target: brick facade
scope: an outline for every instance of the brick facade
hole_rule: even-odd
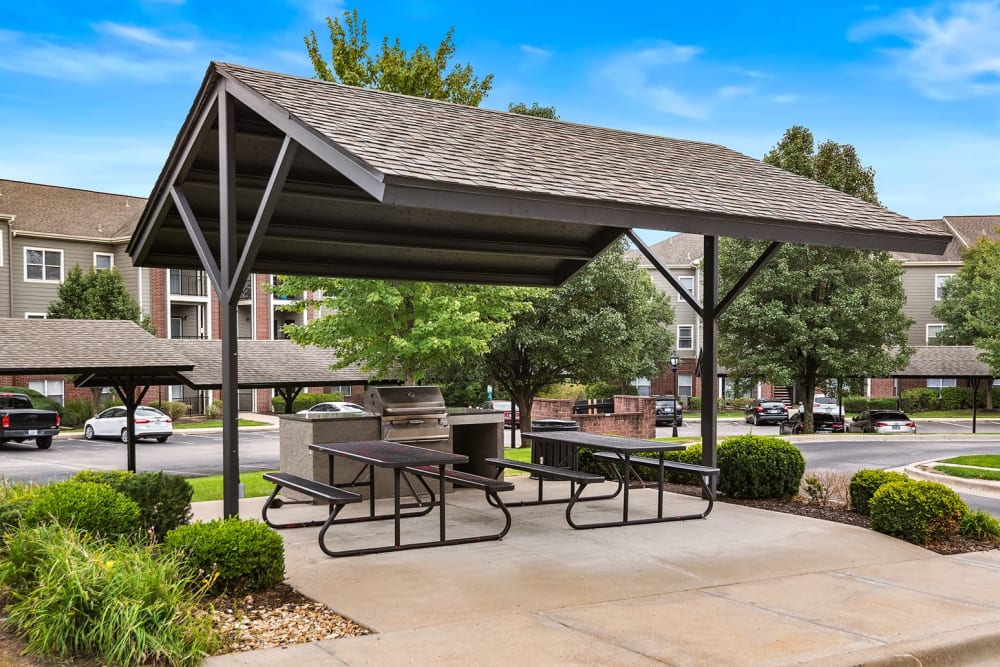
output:
[[[573,400],[535,398],[532,407],[532,419],[560,419],[576,421],[580,431],[592,433],[649,439],[655,437],[655,399],[648,397],[618,395],[614,397],[614,414],[573,414]]]

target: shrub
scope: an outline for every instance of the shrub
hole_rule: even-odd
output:
[[[959,522],[959,532],[964,536],[984,541],[1000,542],[1000,521],[989,513],[979,510],[974,510],[966,513]]]
[[[845,414],[855,414],[870,408],[869,407],[869,399],[863,396],[845,396],[843,399],[843,405]]]
[[[41,487],[32,494],[32,502],[24,509],[23,520],[26,525],[32,526],[54,522],[73,527],[84,532],[110,539],[122,536],[135,537],[142,533],[141,510],[135,502],[105,484],[74,481],[70,480]]]
[[[221,399],[214,399],[205,409],[205,418],[212,420],[221,418],[223,411],[223,403]]]
[[[936,409],[938,402],[938,395],[936,391],[928,388],[919,387],[904,390],[901,395],[903,412],[918,412]]]
[[[0,393],[18,393],[27,395],[31,402],[34,408],[38,409],[58,411],[61,412],[61,405],[38,391],[26,387],[6,386],[0,386]]]
[[[849,476],[844,473],[832,470],[822,469],[818,470],[807,470],[803,482],[802,495],[806,496],[811,504],[815,504],[823,507],[833,504],[847,505],[849,496]]]
[[[181,552],[192,567],[215,579],[211,591],[218,593],[240,594],[267,589],[280,583],[285,576],[283,540],[275,531],[259,521],[231,518],[206,522],[198,522],[179,527],[167,533],[164,543],[168,549]]]
[[[962,518],[968,511],[968,507],[955,491],[937,482],[908,480],[884,484],[875,493],[871,500],[870,507],[873,530],[902,538],[915,544],[922,545],[955,533]]]
[[[701,397],[692,396],[688,398],[688,402],[687,406],[690,410],[695,411],[701,409]],[[683,401],[683,398],[679,399]]]
[[[60,409],[62,426],[71,428],[80,426],[93,415],[93,407],[90,401],[81,399],[73,399],[65,403]]]
[[[753,399],[746,397],[737,397],[730,400],[729,403],[732,410],[737,411],[743,411],[748,408],[751,403]]]
[[[300,393],[293,402],[292,412],[296,412],[302,410],[307,409],[320,402],[343,401],[343,393],[336,393]],[[280,396],[275,396],[271,398],[272,410],[277,413],[285,413],[285,400]]]
[[[947,410],[972,409],[972,389],[968,387],[942,387],[940,391],[940,398],[937,405],[938,409]],[[982,396],[980,396],[980,405],[983,405]]]
[[[192,595],[191,573],[180,558],[154,555],[152,550],[126,542],[103,543],[73,529],[54,524],[20,529],[10,535],[5,559],[0,559],[0,584],[10,593],[5,611],[10,625],[26,640],[27,652],[62,659],[96,657],[104,665],[160,664],[197,665],[219,645],[211,627],[211,618],[200,610],[198,594]]]
[[[876,410],[894,410],[898,409],[898,401],[894,398],[881,398],[873,399],[875,398],[869,400],[869,409]]]
[[[850,506],[854,511],[868,516],[871,498],[882,485],[891,482],[905,481],[910,479],[903,473],[872,469],[859,470],[852,476],[849,484]]]
[[[718,446],[718,462],[720,470],[719,491],[734,497],[788,499],[798,493],[805,468],[805,461],[800,451],[793,445],[777,437],[748,435],[727,438]]]
[[[121,471],[106,471],[84,470],[74,476],[73,481],[105,484],[133,500],[141,509],[140,522],[144,529],[152,533],[156,541],[162,541],[168,531],[189,522],[191,515],[191,499],[193,495],[193,488],[187,480],[179,476],[166,474],[161,471],[136,473]]]
[[[152,401],[149,406],[156,408],[169,415],[174,422],[178,421],[189,415],[192,407],[186,403],[178,401]]]

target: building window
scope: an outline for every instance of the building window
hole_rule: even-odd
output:
[[[933,389],[937,391],[939,396],[941,395],[941,389],[945,387],[956,387],[957,383],[955,378],[927,378],[927,386],[929,389]]]
[[[942,296],[942,289],[945,283],[956,274],[935,274],[935,300],[941,300]]]
[[[694,348],[693,333],[694,325],[677,325],[677,350],[693,350]]]
[[[93,265],[95,269],[100,270],[109,269],[114,266],[114,258],[113,254],[107,253],[99,253],[95,252],[93,255]]]
[[[61,282],[63,278],[62,272],[63,254],[61,250],[34,248],[25,248],[25,281]]]
[[[926,344],[930,346],[938,344],[937,339],[938,335],[942,332],[945,326],[944,324],[926,324]]]
[[[61,405],[64,403],[64,380],[30,380],[27,387],[42,394]]]
[[[638,396],[651,396],[651,383],[649,379],[644,377],[638,377],[630,383],[636,388],[636,392]]]
[[[693,295],[694,291],[694,276],[677,276],[677,279],[680,284],[689,294]],[[677,301],[682,301],[683,299],[681,293],[677,293]]]
[[[47,313],[29,312],[24,313],[24,319],[47,319]]]
[[[679,397],[681,397],[684,404],[688,404],[690,398],[693,394],[693,375],[677,375],[677,392]]]

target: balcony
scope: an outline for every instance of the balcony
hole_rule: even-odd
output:
[[[169,275],[169,295],[206,297],[208,295],[207,288],[207,283],[204,272],[199,270],[170,270]]]

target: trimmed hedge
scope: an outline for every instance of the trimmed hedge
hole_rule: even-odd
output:
[[[58,523],[106,539],[122,537],[134,538],[142,533],[141,508],[134,501],[104,484],[69,480],[42,487],[32,494],[31,503],[24,509],[23,518],[25,525],[34,526],[51,523]]]
[[[256,520],[244,520],[235,518],[198,522],[176,528],[167,533],[164,544],[168,550],[181,552],[189,564],[198,571],[211,584],[210,589],[215,594],[225,593],[237,595],[268,589],[282,582],[285,574],[283,541],[276,531]]]
[[[136,473],[124,471],[109,471],[83,470],[72,478],[76,481],[105,484],[136,502],[141,510],[141,526],[152,534],[156,541],[161,541],[170,530],[188,523],[191,517],[191,499],[193,495],[193,488],[187,480],[179,476],[166,474],[161,471]]]
[[[718,487],[720,492],[736,498],[764,498],[787,499],[798,494],[805,468],[804,457],[795,446],[778,437],[746,435],[727,438],[721,442],[718,448],[718,466],[721,471]]]
[[[936,482],[908,480],[883,484],[871,499],[870,506],[873,530],[905,539],[915,544],[924,545],[955,533],[963,516],[968,512],[968,507],[956,492],[944,485]]]
[[[906,481],[910,479],[903,473],[874,469],[865,469],[859,471],[852,476],[849,485],[850,504],[852,509],[860,514],[869,515],[870,503],[871,499],[875,493],[882,485],[892,482]]]

